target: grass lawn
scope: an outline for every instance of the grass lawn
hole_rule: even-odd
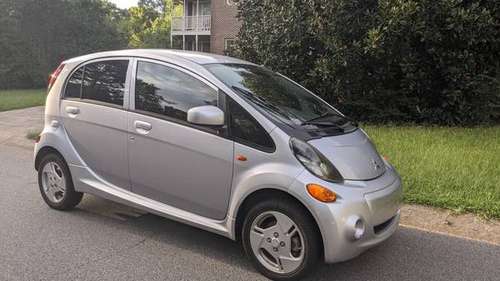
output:
[[[44,105],[46,97],[46,89],[31,89],[29,90],[0,90],[0,112],[9,110],[18,109],[36,106]]]
[[[400,173],[403,179],[405,201],[409,203],[415,203],[447,208],[461,212],[465,211],[472,212],[491,218],[500,218],[500,126],[485,128],[455,128],[404,126],[377,126],[370,125],[363,127],[374,141],[380,153],[387,156]]]

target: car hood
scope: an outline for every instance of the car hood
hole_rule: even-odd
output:
[[[384,173],[386,168],[384,162],[371,141],[365,133],[360,128],[352,132],[342,135],[325,137],[308,141],[308,143],[321,152],[337,169],[345,180],[369,180],[374,179],[380,176]]]

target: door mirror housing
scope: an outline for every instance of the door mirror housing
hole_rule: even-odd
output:
[[[192,124],[212,126],[220,126],[224,125],[224,112],[219,108],[215,106],[209,105],[194,107],[188,110],[187,115],[187,121]]]

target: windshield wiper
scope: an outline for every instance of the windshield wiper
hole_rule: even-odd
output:
[[[279,116],[286,116],[279,108],[269,103],[264,99],[260,97],[255,95],[251,92],[247,90],[233,85],[232,88],[233,89],[239,92],[249,99],[257,105],[266,109],[269,110],[275,114]]]
[[[303,125],[310,125],[327,126],[331,126],[336,127],[344,130],[343,126],[338,125],[332,122],[320,122],[317,120],[320,120],[329,117],[336,116],[334,117],[339,117],[348,121],[351,122],[352,125],[357,127],[357,124],[358,123],[346,116],[342,116],[342,115],[331,112],[326,112],[324,113],[311,119],[305,121],[300,124]]]
[[[311,121],[309,122],[304,122],[300,125],[313,125],[321,127],[332,127],[341,131],[345,131],[345,128],[341,126],[331,122],[323,122],[315,121]]]
[[[331,112],[327,112],[315,117],[310,119],[303,122],[302,123],[301,125],[309,125],[307,124],[316,125],[320,123],[316,122],[316,121],[327,117],[336,116],[340,116],[337,114],[335,114]],[[321,124],[323,124],[322,122]]]

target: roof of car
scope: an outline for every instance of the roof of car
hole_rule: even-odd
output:
[[[151,58],[162,58],[168,60],[185,60],[201,65],[215,63],[227,63],[248,64],[252,63],[245,61],[236,58],[225,56],[208,53],[188,51],[165,49],[127,49],[125,50],[109,51],[90,54],[70,59],[66,62],[78,61],[82,61],[106,57],[123,56],[127,56]]]

